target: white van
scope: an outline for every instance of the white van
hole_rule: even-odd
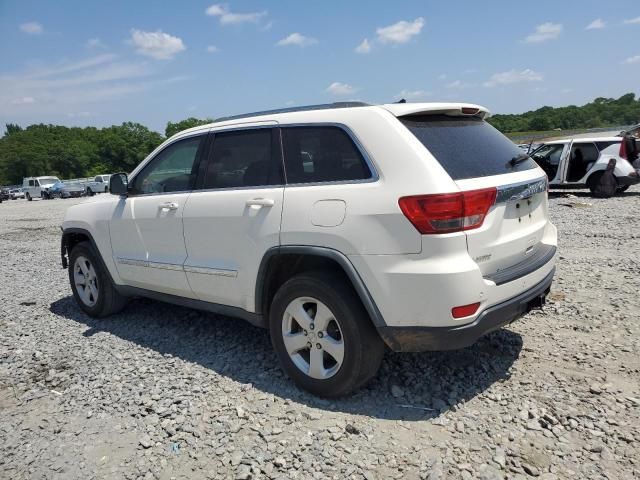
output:
[[[23,189],[26,199],[30,201],[34,198],[48,199],[52,197],[49,196],[49,188],[60,181],[57,177],[51,176],[43,176],[41,177],[28,177],[23,179]]]

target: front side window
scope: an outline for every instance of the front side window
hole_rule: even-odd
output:
[[[192,189],[195,179],[196,173],[194,168],[198,152],[203,136],[198,136],[176,141],[157,154],[145,168],[134,178],[130,189],[132,194],[146,194],[188,191]]]
[[[369,179],[372,175],[362,155],[348,134],[340,128],[331,126],[312,127],[286,127],[282,129],[286,176],[288,184],[358,180]]]
[[[275,153],[272,147],[273,130],[268,128],[226,132],[216,132],[208,163],[203,186],[203,189],[233,188],[283,185],[281,161]]]

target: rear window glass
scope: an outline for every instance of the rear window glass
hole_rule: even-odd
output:
[[[400,117],[399,119],[431,153],[454,180],[497,175],[532,169],[537,165],[532,159],[528,158],[516,163],[511,160],[522,156],[524,152],[491,125],[476,117],[454,117],[443,115],[425,115],[421,116]]]
[[[611,146],[616,144],[619,146],[621,142],[619,141],[599,141],[601,142],[596,142],[597,148],[601,151],[602,151]]]

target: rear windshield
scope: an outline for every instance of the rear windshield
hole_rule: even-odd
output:
[[[431,153],[454,180],[504,174],[536,168],[536,163],[529,158],[513,163],[512,159],[522,157],[523,151],[488,123],[476,117],[454,117],[443,115],[423,115],[419,116],[400,117],[399,119]]]

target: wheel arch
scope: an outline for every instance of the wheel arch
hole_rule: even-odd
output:
[[[64,269],[68,268],[68,256],[75,245],[82,242],[88,242],[95,252],[101,267],[105,270],[111,281],[115,284],[114,279],[109,269],[105,263],[101,252],[90,231],[82,228],[74,227],[63,229],[61,240],[61,262]]]
[[[355,291],[369,315],[375,327],[387,326],[372,296],[354,266],[346,256],[337,250],[325,247],[311,246],[280,246],[269,249],[263,257],[258,271],[255,292],[255,312],[266,316],[271,302],[278,288],[289,278],[294,275],[305,271],[332,270],[343,274]]]

